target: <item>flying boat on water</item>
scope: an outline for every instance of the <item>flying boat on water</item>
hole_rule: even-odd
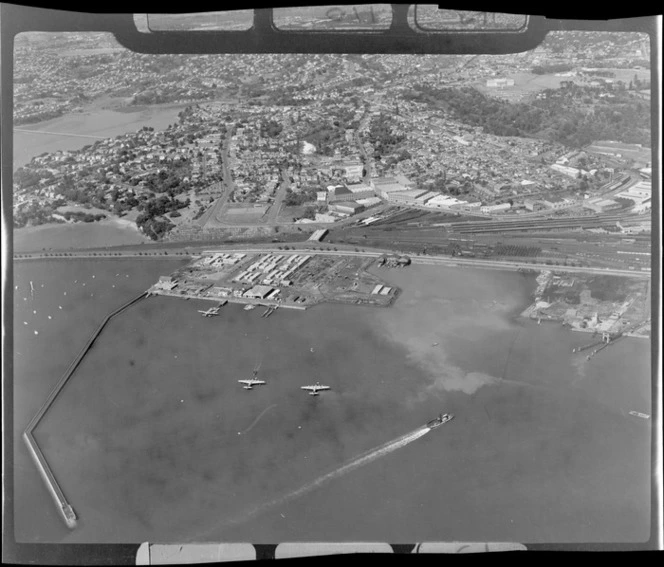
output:
[[[309,395],[314,396],[319,395],[319,391],[323,391],[332,389],[329,386],[323,385],[318,382],[312,385],[301,386],[301,389],[309,391]]]
[[[639,417],[643,419],[649,419],[650,417],[650,415],[642,413],[643,412],[634,411],[630,411],[629,414],[634,416]]]
[[[254,386],[265,385],[266,381],[258,379],[258,372],[260,368],[260,364],[253,372],[253,377],[248,379],[241,379],[237,381],[242,384],[243,384],[243,388],[247,390],[252,390]]]
[[[215,316],[219,314],[219,308],[217,307],[213,307],[206,310],[198,310],[198,312],[202,314],[203,317],[210,317]]]

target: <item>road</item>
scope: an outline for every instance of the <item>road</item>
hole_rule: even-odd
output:
[[[475,259],[463,259],[457,257],[430,255],[409,256],[414,264],[437,265],[453,267],[462,267],[513,270],[525,269],[538,271],[543,270],[558,272],[596,274],[627,277],[639,279],[651,279],[651,272],[608,268],[559,266],[512,261],[499,261]],[[315,242],[297,243],[297,248],[293,247],[288,250],[280,250],[277,244],[271,243],[250,247],[239,244],[220,245],[213,248],[199,247],[194,243],[177,248],[168,247],[170,257],[179,253],[191,255],[214,252],[266,253],[293,254],[312,253],[324,255],[338,255],[362,257],[376,257],[398,253],[390,249],[369,248],[357,249],[350,245],[334,244],[334,248],[322,249],[321,243]],[[155,246],[150,246],[150,253],[140,253],[135,249],[115,255],[106,256],[92,251],[68,251],[67,261],[73,258],[116,259],[121,257],[164,258],[163,251]],[[15,261],[43,258],[45,254],[39,253],[29,255],[25,254],[23,258],[15,258]],[[59,259],[51,253],[48,257],[52,259]],[[280,243],[281,247],[285,244],[291,246],[287,243]]]
[[[281,172],[281,179],[275,197],[275,199],[267,213],[267,224],[270,225],[278,224],[278,215],[281,209],[283,201],[285,198],[290,185],[290,178],[286,170],[284,168]]]
[[[229,129],[227,133],[221,153],[222,161],[222,194],[212,206],[198,221],[199,226],[204,227],[207,225],[211,227],[221,227],[226,226],[217,220],[221,214],[227,202],[235,187],[229,166],[230,160],[230,146],[233,130]]]
[[[364,166],[365,174],[363,178],[363,182],[367,184],[371,183],[372,160],[367,154],[363,144],[362,140],[359,135],[359,130],[365,127],[366,123],[370,116],[366,113],[360,120],[360,124],[354,135],[356,143],[360,152]]]

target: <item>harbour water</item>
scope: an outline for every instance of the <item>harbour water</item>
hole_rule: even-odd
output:
[[[107,313],[183,262],[172,260],[52,260],[15,264],[14,363],[16,537],[20,541],[65,541],[69,542],[378,540],[398,542],[467,540],[539,542],[638,541],[649,537],[650,422],[628,415],[631,409],[651,414],[649,343],[627,337],[588,361],[570,351],[588,338],[560,327],[516,319],[533,286],[532,280],[516,273],[419,266],[376,272],[405,291],[391,309],[320,305],[304,312],[280,309],[270,318],[228,303],[217,317],[204,318],[196,311],[205,303],[152,296],[112,321],[34,433],[80,520],[73,533],[63,526],[19,436],[85,340]],[[398,441],[443,411],[456,414],[456,419],[421,437]],[[265,386],[246,392],[235,380],[250,376],[258,363]],[[307,396],[298,386],[319,381],[333,388],[317,397]],[[392,447],[374,459],[357,458],[376,447]]]
[[[97,138],[115,137],[126,133],[135,132],[144,126],[151,126],[157,130],[164,129],[170,124],[177,122],[177,116],[184,105],[163,105],[145,109],[141,108],[135,112],[123,112],[107,109],[91,109],[85,112],[67,114],[54,119],[37,123],[16,126],[14,137],[14,157],[13,162],[15,170],[26,164],[34,157],[46,152],[51,153],[61,150],[78,150],[95,142]]]

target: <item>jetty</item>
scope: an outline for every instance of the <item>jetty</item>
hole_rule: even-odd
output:
[[[605,344],[604,341],[597,341],[599,342],[595,342],[580,346],[572,349],[573,354],[574,353],[578,353],[587,350],[587,349]]]
[[[260,316],[266,318],[270,316],[275,312],[278,307],[279,306],[271,306]]]
[[[33,434],[35,429],[82,361],[110,320],[135,303],[147,296],[147,292],[142,293],[107,315],[98,328],[88,340],[80,352],[57,383],[38,412],[29,423],[23,434],[23,438],[34,461],[67,526],[72,529],[77,526],[77,517],[73,508],[67,500]]]

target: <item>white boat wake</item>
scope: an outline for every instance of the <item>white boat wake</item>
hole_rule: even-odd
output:
[[[210,530],[203,535],[207,535],[211,532],[241,524],[277,506],[282,505],[311,491],[360,467],[366,465],[411,443],[429,433],[430,429],[424,426],[361,454],[332,472],[328,473],[297,489],[266,503],[261,504],[249,510],[240,516],[233,518]]]
[[[274,407],[278,404],[273,404],[268,407],[260,413],[256,419],[251,423],[251,425],[244,430],[238,432],[238,435],[244,434],[249,432],[260,420],[268,411]]]
[[[285,503],[327,483],[332,480],[342,476],[355,469],[370,463],[413,442],[426,434],[431,430],[427,427],[421,427],[414,431],[362,454],[334,471],[326,474],[300,488],[265,505],[268,508]]]

